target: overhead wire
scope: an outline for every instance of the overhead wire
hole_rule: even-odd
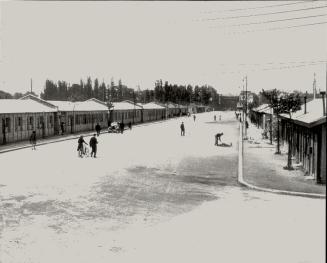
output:
[[[261,32],[272,31],[288,29],[294,28],[298,28],[312,26],[327,24],[327,21],[323,21],[319,22],[311,23],[296,25],[280,27],[275,27],[263,29],[252,30],[242,31],[234,31],[226,33],[227,34],[243,34],[248,33]]]
[[[327,16],[327,14],[320,14],[318,15],[314,15],[298,17],[282,19],[271,20],[263,21],[254,22],[241,24],[223,25],[212,26],[212,28],[229,27],[238,27],[252,25],[257,25],[271,23],[287,21],[297,20],[304,19],[319,17],[322,17]]]
[[[205,11],[201,13],[216,13],[233,12],[240,11],[251,10],[260,9],[271,8],[283,6],[295,5],[302,4],[306,4],[318,1],[319,0],[315,0],[307,1],[309,0],[306,0],[302,1],[298,1],[294,3],[279,4],[273,5],[260,6],[254,7],[241,8],[225,10],[209,11]]]
[[[276,67],[266,68],[246,69],[234,71],[228,71],[218,72],[221,74],[243,74],[246,70],[246,72],[261,71],[277,70],[288,69],[304,67],[312,66],[316,66],[327,62],[325,61],[323,62],[316,62],[307,64],[299,65],[290,66]]]
[[[304,8],[297,9],[287,10],[272,12],[262,13],[256,14],[252,14],[233,16],[225,17],[207,18],[203,18],[199,20],[195,20],[198,22],[215,21],[220,20],[224,20],[242,18],[251,17],[262,16],[279,14],[295,12],[310,10],[313,10],[325,8],[327,7],[327,5],[322,5],[324,6],[320,6]]]

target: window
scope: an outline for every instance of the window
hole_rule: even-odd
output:
[[[38,129],[42,129],[43,128],[42,125],[44,125],[44,117],[43,116],[39,116],[37,120],[37,127]]]
[[[22,117],[16,117],[15,120],[15,130],[17,131],[18,130],[22,130]]]
[[[48,127],[51,128],[52,128],[54,123],[53,122],[53,117],[51,114],[48,119]]]
[[[75,118],[75,124],[78,125],[80,124],[80,120],[81,116],[80,115],[76,115]]]
[[[30,116],[29,118],[28,116],[28,120],[27,127],[28,125],[27,129],[29,130],[33,130],[34,128],[34,121],[32,116]]]
[[[12,118],[9,117],[5,118],[5,124],[6,132],[10,132],[11,124],[11,119]]]

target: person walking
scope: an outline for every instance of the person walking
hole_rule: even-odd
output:
[[[196,118],[195,113],[193,116],[194,121],[195,123]]]
[[[36,133],[37,132],[33,131],[30,137],[30,142],[32,146],[32,150],[36,150]]]
[[[181,132],[181,136],[185,136],[185,127],[183,121],[180,126]]]
[[[125,125],[124,122],[121,122],[120,125],[121,134],[123,134]]]
[[[132,125],[131,120],[128,124],[129,129],[131,130],[132,129]]]
[[[82,134],[78,140],[78,146],[77,150],[79,154],[79,157],[83,157],[84,151],[83,144],[84,144],[88,145],[87,144],[84,140],[83,136],[82,137]]]
[[[61,128],[61,135],[64,135],[64,122],[61,122],[60,126]]]
[[[216,121],[216,115],[214,115],[214,121]]]
[[[90,140],[89,143],[90,146],[92,150],[91,153],[91,157],[94,156],[92,157],[96,158],[97,148],[97,146],[98,142],[96,138],[96,134],[93,134],[93,135]]]
[[[95,129],[98,137],[99,136],[101,131],[101,127],[98,122],[95,127]]]

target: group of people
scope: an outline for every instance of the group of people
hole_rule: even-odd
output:
[[[79,154],[79,157],[83,157],[83,156],[87,155],[88,148],[83,146],[85,145],[83,144],[89,145],[91,148],[91,152],[90,156],[96,158],[97,150],[98,139],[95,137],[100,136],[101,131],[101,127],[98,122],[95,127],[96,134],[92,134],[94,135],[90,138],[89,144],[86,143],[82,134],[78,140],[78,145],[77,150]]]
[[[92,150],[91,151],[91,157],[92,157],[96,158],[97,150],[97,146],[98,142],[96,136],[98,135],[94,134],[93,135],[90,139],[89,144],[86,143],[82,134],[78,140],[78,146],[77,150],[79,154],[79,157],[82,157],[86,155],[87,153],[87,149],[88,148],[84,147],[84,143],[85,144],[90,146]]]
[[[88,148],[84,146],[84,144],[87,145],[89,145],[91,149],[91,153],[90,156],[96,158],[97,151],[97,147],[98,141],[96,137],[100,136],[101,131],[101,127],[98,122],[97,125],[95,127],[96,134],[92,134],[94,135],[90,138],[89,144],[86,143],[82,134],[78,140],[78,146],[77,150],[79,154],[79,157],[83,157],[83,156],[87,155]],[[123,133],[125,126],[124,122],[120,122],[119,125],[120,132]],[[128,124],[129,129],[132,129],[132,124],[130,121]]]

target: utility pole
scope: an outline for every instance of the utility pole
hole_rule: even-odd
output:
[[[245,137],[247,140],[247,127],[248,129],[247,120],[248,111],[247,113],[248,109],[248,90],[247,88],[248,84],[248,80],[246,75],[245,79],[246,83],[246,111],[245,126],[246,124],[245,131]]]
[[[313,99],[316,99],[316,73],[314,73],[313,89]]]

